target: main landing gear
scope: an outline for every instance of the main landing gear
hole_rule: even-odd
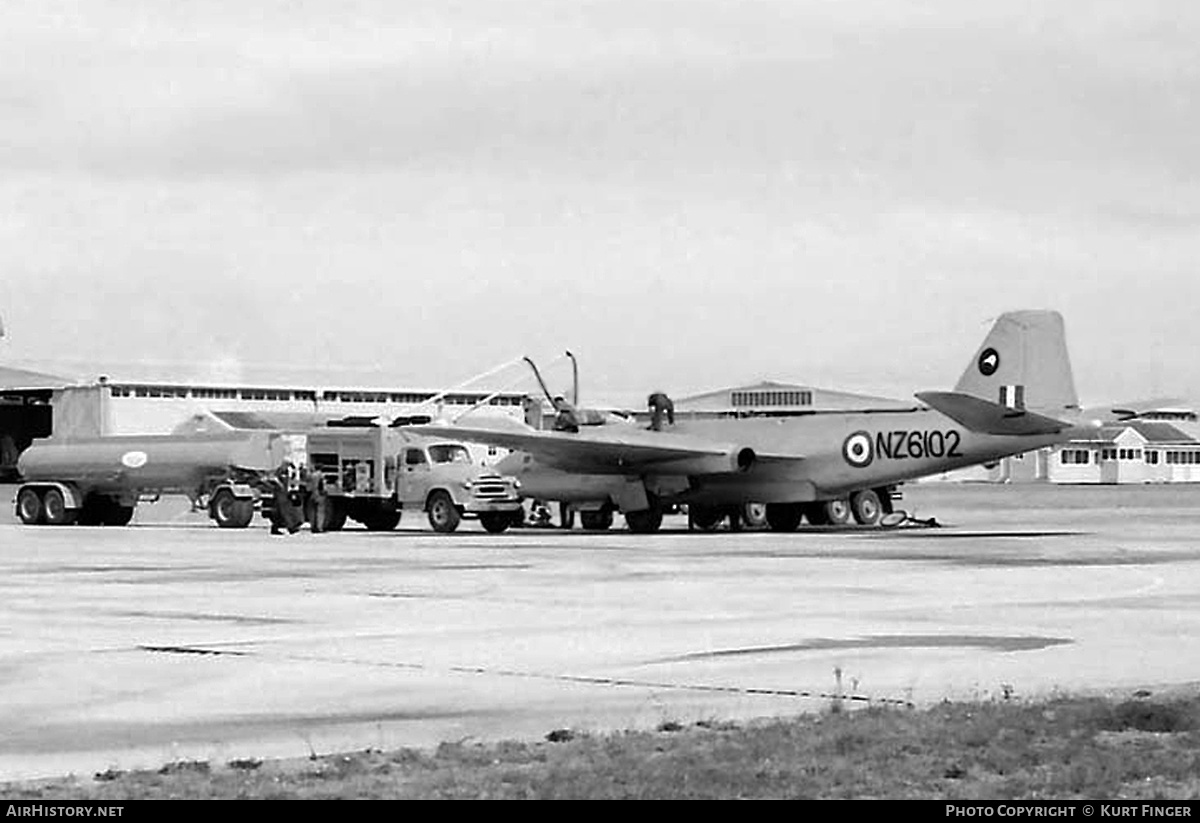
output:
[[[854,523],[861,526],[875,527],[880,525],[884,517],[892,511],[892,497],[888,488],[862,490],[854,493],[850,497],[804,503],[767,504],[766,509],[767,526],[773,531],[784,532],[795,530],[803,519],[813,526],[840,526]]]

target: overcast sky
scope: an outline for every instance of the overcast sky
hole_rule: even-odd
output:
[[[547,359],[569,347],[579,356],[586,391],[679,394],[770,377],[890,395],[953,385],[995,314],[1014,307],[1062,310],[1085,402],[1167,393],[1200,396],[1200,4],[1189,2],[805,0],[207,0],[180,4],[148,0],[6,0],[0,8],[0,309],[7,332],[0,358],[13,365],[120,371],[145,361],[179,377],[213,378],[344,370],[347,381],[448,386],[522,353]]]

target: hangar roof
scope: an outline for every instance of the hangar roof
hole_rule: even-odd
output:
[[[75,381],[64,378],[43,373],[0,365],[0,391],[37,390],[55,389],[70,385]]]
[[[861,410],[891,410],[910,409],[917,405],[915,401],[907,401],[821,388],[808,385],[765,380],[752,384],[720,389],[676,399],[675,404],[678,410],[730,411],[735,410],[761,410],[776,409],[807,412]]]

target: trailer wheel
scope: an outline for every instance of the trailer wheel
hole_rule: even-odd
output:
[[[428,520],[432,528],[437,532],[446,533],[454,532],[460,523],[461,515],[448,493],[442,490],[437,490],[430,495],[427,505]]]
[[[484,512],[479,515],[480,523],[488,533],[501,533],[507,530],[511,522],[511,515],[507,512]]]
[[[42,500],[43,514],[45,523],[49,525],[69,525],[75,521],[77,512],[67,508],[65,499],[61,491],[55,487],[45,490]]]
[[[221,489],[215,494],[211,503],[211,512],[213,518],[221,528],[245,528],[252,521],[254,512],[252,501],[239,499],[228,489]],[[107,512],[104,521],[106,525],[118,525],[109,522],[109,516]],[[132,507],[128,507],[130,518],[132,515]],[[126,508],[113,505],[112,508]],[[123,525],[129,521],[126,518],[125,523],[118,524]]]
[[[41,497],[35,489],[25,488],[19,493],[17,501],[17,513],[22,522],[26,525],[38,525],[44,522],[44,509]]]

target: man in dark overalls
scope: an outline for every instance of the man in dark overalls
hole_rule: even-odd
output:
[[[650,428],[655,431],[661,431],[664,414],[669,425],[674,425],[674,407],[673,402],[665,393],[658,391],[648,396],[648,407],[651,414],[651,423]]]
[[[288,464],[284,461],[276,471],[267,478],[268,488],[272,498],[271,518],[271,535],[282,534],[285,528],[289,534],[293,534],[300,530],[301,516],[296,510],[289,496],[289,475]]]
[[[326,504],[327,500],[324,476],[319,470],[304,468],[302,478],[305,495],[304,506],[306,518],[310,524],[312,533],[318,533],[324,530],[327,509]]]

